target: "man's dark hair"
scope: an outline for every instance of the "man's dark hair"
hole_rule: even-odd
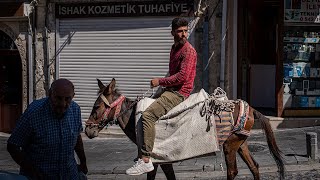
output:
[[[188,21],[186,19],[182,18],[174,18],[172,21],[172,29],[173,31],[179,28],[180,27],[184,26],[188,26]]]

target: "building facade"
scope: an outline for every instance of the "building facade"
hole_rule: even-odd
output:
[[[274,116],[285,117],[316,117],[320,116],[320,91],[319,56],[320,52],[319,47],[319,3],[315,1],[293,0],[276,1],[272,0],[256,1],[247,0],[249,1],[239,1],[238,6],[238,13],[237,37],[238,52],[237,56],[238,68],[238,82],[241,82],[237,87],[238,96],[248,101],[252,106],[270,109],[274,112]]]
[[[29,53],[30,45],[28,44],[30,37],[28,27],[28,19],[26,15],[27,7],[25,1],[14,1],[4,0],[0,2],[0,75],[0,131],[10,131],[15,125],[16,120],[28,104],[29,81],[28,80],[29,74],[28,67]]]
[[[74,82],[76,90],[75,101],[81,105],[83,119],[87,119],[97,94],[97,77],[105,83],[115,78],[119,89],[127,96],[133,98],[148,91],[150,78],[165,76],[168,70],[169,52],[173,41],[170,32],[170,24],[173,17],[182,16],[190,20],[190,33],[189,40],[198,52],[197,73],[194,92],[203,88],[211,94],[217,86],[226,90],[229,99],[244,99],[252,106],[265,114],[277,117],[318,117],[320,101],[318,71],[318,49],[317,40],[319,32],[317,28],[318,4],[304,1],[284,0],[265,0],[261,1],[249,0],[238,1],[228,0],[152,1],[138,0],[134,1],[116,0],[52,0],[8,1],[16,11],[1,11],[0,26],[1,37],[9,43],[2,44],[2,58],[9,51],[15,59],[16,73],[13,73],[17,80],[11,80],[17,87],[18,100],[12,104],[18,104],[20,114],[32,100],[46,96],[52,80],[59,78],[67,78]],[[17,15],[20,7],[23,7],[23,15]],[[1,73],[7,72],[1,69]]]
[[[56,0],[35,0],[23,3],[28,7],[28,12],[23,17],[26,23],[26,35],[24,47],[25,51],[18,51],[26,58],[21,71],[26,73],[21,83],[26,83],[24,92],[26,97],[21,98],[22,106],[20,113],[25,110],[26,106],[35,99],[45,97],[53,80],[59,78],[67,78],[74,82],[76,94],[74,100],[79,103],[82,109],[82,114],[84,121],[88,116],[97,95],[97,77],[106,84],[114,77],[117,81],[118,88],[128,97],[134,98],[138,95],[142,95],[149,90],[149,80],[154,77],[164,77],[168,70],[169,54],[173,39],[171,32],[171,22],[174,17],[182,16],[189,20],[190,24],[189,40],[197,50],[198,54],[197,74],[194,91],[197,91],[204,87],[209,91],[214,91],[211,87],[216,75],[210,75],[210,69],[220,53],[219,38],[213,31],[221,29],[215,25],[221,22],[220,11],[221,3],[214,1],[209,1],[199,6],[199,1],[138,1],[129,1],[115,0],[111,1],[99,0],[95,1],[83,0],[62,1]],[[216,6],[215,15],[208,21],[206,6]],[[194,15],[199,10],[205,14],[200,14],[198,18]],[[16,31],[18,35],[25,34],[21,31]],[[214,43],[210,43],[212,39],[217,39]],[[18,38],[10,37],[13,41]],[[146,94],[150,95],[151,91]]]

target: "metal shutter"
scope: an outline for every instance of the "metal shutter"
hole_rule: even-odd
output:
[[[74,83],[76,95],[74,99],[81,107],[83,120],[86,120],[91,112],[92,107],[97,97],[97,92],[98,88],[96,78],[98,78],[105,84],[110,82],[112,78],[116,79],[118,89],[126,96],[134,99],[137,95],[141,95],[149,89],[149,83],[152,78],[165,76],[168,70],[169,54],[173,39],[171,35],[171,23],[172,17],[148,17],[136,18],[92,18],[70,19],[63,19],[57,20],[59,31],[57,34],[58,49],[59,53],[58,59],[57,74],[59,78],[65,78],[69,79]]]

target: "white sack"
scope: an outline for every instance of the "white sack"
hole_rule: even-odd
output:
[[[208,128],[208,123],[205,117],[201,117],[200,112],[204,100],[208,98],[208,94],[202,89],[199,93],[193,94],[188,98],[159,119],[156,123],[156,134],[154,147],[152,152],[157,155],[156,160],[154,155],[152,161],[156,163],[178,161],[212,153],[220,150],[219,149],[216,133],[216,128],[214,123],[212,127]],[[137,104],[136,118],[137,128],[137,139],[141,148],[143,133],[142,131],[141,112],[146,109],[155,99],[145,98]]]

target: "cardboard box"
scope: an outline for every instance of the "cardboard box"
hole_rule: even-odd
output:
[[[316,86],[316,80],[309,80],[309,90],[313,90],[317,89]]]
[[[309,99],[309,107],[316,107],[316,97],[309,97],[308,101]]]
[[[285,79],[287,77],[293,77],[293,65],[290,63],[285,63],[283,64],[284,68],[284,75]]]
[[[310,77],[317,77],[317,68],[310,68]]]
[[[314,90],[308,90],[306,94],[307,95],[318,95],[316,91]]]
[[[300,62],[296,63],[292,63],[293,65],[293,77],[310,77],[310,63]]]
[[[294,96],[292,100],[292,107],[299,107],[300,105],[300,96]]]
[[[309,102],[308,101],[309,97],[307,96],[301,96],[300,99],[300,107],[309,107]]]
[[[295,80],[291,82],[290,86],[290,90],[294,92],[296,88],[297,89],[299,89],[297,90],[302,91],[303,90],[303,86],[302,81],[296,80]]]
[[[320,89],[320,80],[316,80],[315,83],[315,89]]]
[[[304,95],[304,91],[302,89],[301,91],[297,89],[295,89],[295,95]]]
[[[320,96],[317,96],[315,102],[315,107],[320,107]]]
[[[303,88],[304,90],[308,90],[309,88],[309,80],[303,80]]]
[[[283,104],[285,108],[289,108],[292,107],[292,95],[290,94],[284,94],[283,97]]]
[[[320,44],[316,44],[316,50],[315,48],[316,52],[320,52]]]
[[[315,60],[316,61],[320,61],[320,52],[315,52],[315,58],[314,56]]]

